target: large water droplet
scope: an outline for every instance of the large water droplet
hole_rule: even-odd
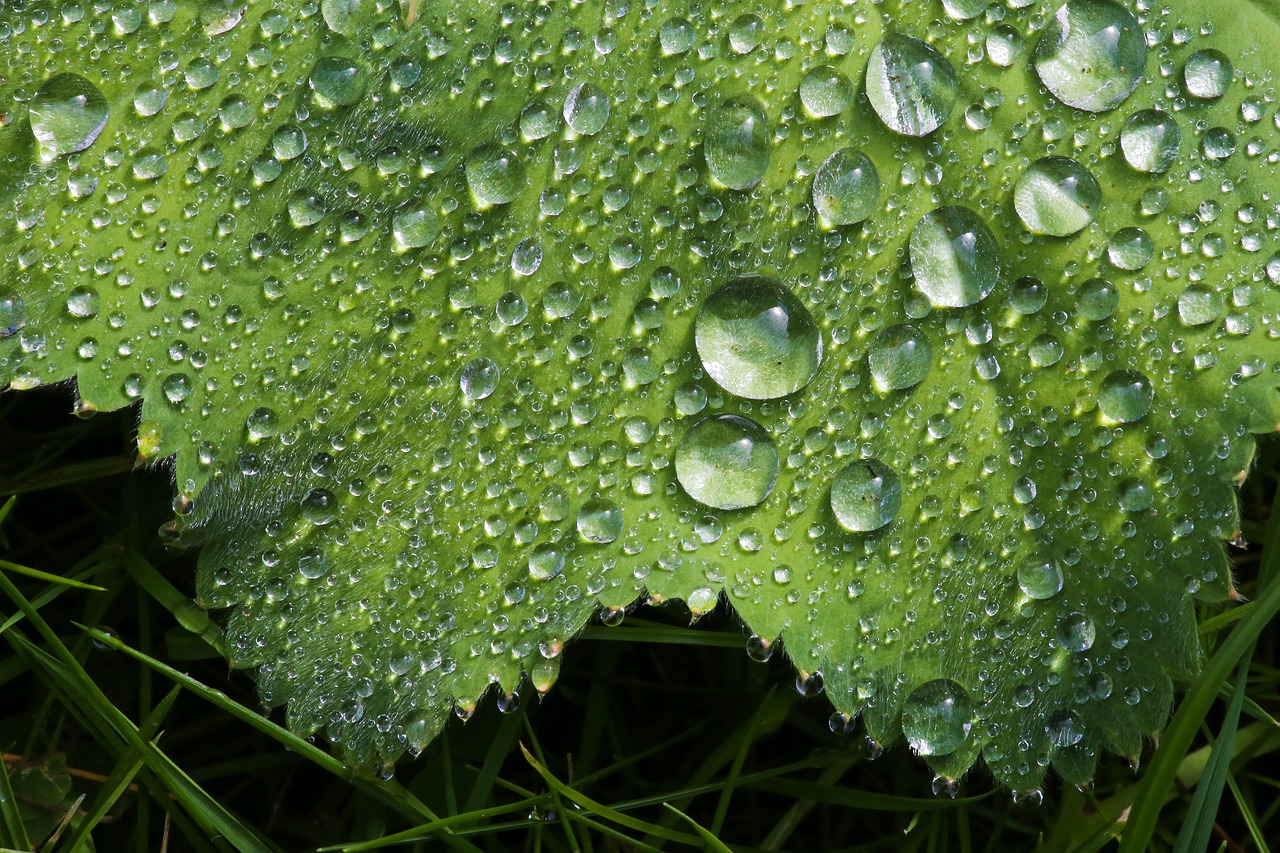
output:
[[[1059,624],[1056,637],[1058,644],[1064,649],[1074,652],[1084,652],[1092,647],[1096,638],[1096,627],[1094,623],[1086,614],[1075,612],[1067,615]]]
[[[865,220],[877,210],[881,183],[875,165],[867,155],[853,148],[844,148],[836,151],[820,166],[814,177],[812,198],[815,210],[824,222],[837,226],[850,225]]]
[[[1181,131],[1175,118],[1168,113],[1153,109],[1145,109],[1135,113],[1125,122],[1121,134],[1121,146],[1126,162],[1136,170],[1149,173],[1162,173],[1168,171],[1176,162],[1181,142]]]
[[[607,543],[615,541],[622,534],[624,522],[622,510],[614,503],[605,499],[593,498],[585,503],[580,509],[577,517],[576,526],[579,533],[586,541],[594,543]]]
[[[484,206],[508,204],[524,189],[526,181],[524,166],[514,153],[486,144],[473,149],[466,162],[465,171],[468,185],[477,202]]]
[[[973,704],[965,688],[951,679],[935,679],[916,688],[905,700],[902,713],[902,730],[911,748],[918,754],[924,756],[942,756],[952,754],[963,745],[969,736],[973,721]]]
[[[791,394],[808,384],[817,372],[822,356],[822,335],[810,313],[792,293],[774,280],[759,276],[751,276],[730,281],[707,298],[695,322],[695,345],[707,374],[730,393],[750,399],[771,399]]]
[[[902,134],[912,136],[925,136],[938,128],[950,117],[955,105],[959,84],[958,76],[950,62],[938,51],[924,41],[897,33],[887,33],[869,55],[866,77],[866,92],[873,108],[888,128]]]
[[[747,96],[728,100],[713,108],[708,118],[705,133],[704,151],[709,171],[714,179],[727,188],[738,190],[748,189],[758,184],[766,172],[772,155],[772,128],[761,103],[753,97]]]
[[[29,113],[32,132],[40,146],[50,156],[58,156],[84,150],[94,142],[105,127],[109,114],[108,102],[99,89],[87,79],[77,74],[61,73],[50,78],[41,85],[29,103]]]
[[[460,389],[467,398],[476,401],[483,400],[492,394],[496,388],[500,378],[500,367],[490,358],[480,357],[474,359],[465,366],[459,380]]]
[[[1234,75],[1233,63],[1226,55],[1216,49],[1199,50],[1187,59],[1184,69],[1184,79],[1188,92],[1195,97],[1208,100],[1217,99],[1225,95],[1230,88]]]
[[[736,415],[718,415],[701,420],[687,431],[680,441],[675,454],[675,466],[677,479],[688,495],[701,504],[717,509],[730,510],[756,506],[764,501],[773,490],[780,468],[780,456],[775,443],[765,430],[753,421]]]
[[[1101,112],[1115,109],[1131,95],[1144,75],[1148,50],[1144,32],[1135,17],[1123,7],[1109,0],[1070,0],[1059,8],[1044,30],[1035,50],[1034,64],[1041,81],[1058,99],[1070,106],[1090,112]]]
[[[1086,168],[1073,159],[1055,156],[1043,158],[1032,163],[1023,173],[1016,184],[1014,196],[1016,212],[1031,233],[1059,237],[1065,237],[1078,233],[1092,222],[1101,206],[1102,192],[1097,180]]]
[[[977,213],[965,207],[948,206],[937,209],[923,217],[914,228],[909,239],[911,264],[917,286],[936,307],[965,307],[975,304],[985,298],[998,283],[1000,272],[999,247],[989,227]]]
[[[364,95],[364,85],[360,67],[354,60],[340,56],[329,56],[320,58],[314,67],[309,80],[311,87],[323,106],[346,106],[357,103]]]
[[[607,121],[610,110],[609,96],[604,90],[590,83],[582,83],[570,90],[564,105],[563,113],[567,126],[576,133],[587,136],[595,135],[603,129]]]
[[[1052,598],[1062,590],[1064,581],[1062,573],[1056,563],[1048,561],[1031,561],[1020,564],[1017,571],[1018,584],[1023,593],[1032,599],[1042,600]]]
[[[847,76],[837,69],[827,65],[822,65],[814,68],[805,73],[799,85],[799,94],[803,105],[810,115],[817,117],[827,117],[836,115],[848,108],[854,97],[854,88]]]
[[[1198,326],[1214,322],[1221,317],[1224,307],[1224,301],[1221,295],[1206,285],[1194,282],[1186,288],[1178,298],[1178,310],[1180,319],[1189,326]]]
[[[933,363],[933,349],[927,337],[913,326],[902,324],[888,327],[880,331],[873,340],[868,351],[868,358],[871,375],[878,390],[882,393],[910,388],[918,384],[928,375]]]
[[[439,219],[434,209],[416,200],[411,199],[403,203],[395,211],[392,221],[394,239],[398,251],[424,247],[431,243],[440,231]]]
[[[852,532],[871,532],[888,525],[896,516],[901,505],[902,491],[900,479],[893,469],[877,459],[866,459],[851,463],[837,474],[832,483],[830,494],[830,504],[836,519],[843,528]]]
[[[1145,374],[1135,370],[1125,369],[1112,372],[1102,381],[1097,398],[1098,406],[1104,418],[1113,423],[1128,423],[1140,420],[1149,413],[1153,401],[1154,393],[1152,383]]]

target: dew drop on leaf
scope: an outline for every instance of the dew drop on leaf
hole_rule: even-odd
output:
[[[933,349],[927,337],[915,327],[905,324],[897,324],[881,330],[871,342],[868,352],[869,368],[876,388],[883,393],[911,388],[925,379],[933,365]]]
[[[715,509],[730,510],[758,506],[771,494],[778,477],[781,460],[776,444],[766,431],[752,420],[736,415],[719,415],[703,419],[692,426],[680,440],[675,453],[675,465],[677,480],[689,496],[699,503]]]
[[[38,89],[29,103],[30,126],[37,142],[49,156],[54,157],[81,151],[93,144],[106,125],[109,115],[109,105],[101,91],[85,77],[71,73],[61,73],[47,79]]]
[[[891,467],[877,459],[871,458],[850,463],[834,477],[830,491],[830,503],[832,511],[841,527],[851,532],[863,533],[877,530],[891,523],[897,515],[902,501],[902,485],[899,476]]]
[[[1061,237],[1071,236],[1086,228],[1096,217],[1101,208],[1102,192],[1098,182],[1090,172],[1075,160],[1066,157],[1052,156],[1035,161],[1025,170],[1016,183],[1014,194],[1015,209],[1024,225],[1034,234]]]
[[[1098,406],[1104,418],[1113,423],[1130,423],[1140,420],[1149,413],[1154,395],[1153,386],[1146,375],[1136,370],[1125,369],[1112,372],[1103,380],[1098,395]]]
[[[1208,49],[1195,52],[1188,58],[1184,67],[1184,79],[1187,90],[1194,97],[1207,100],[1222,98],[1229,89],[1233,80],[1234,70],[1231,60],[1219,50]]]
[[[958,75],[949,60],[928,43],[900,33],[887,33],[870,53],[866,74],[866,93],[874,110],[887,127],[900,134],[919,137],[930,134],[948,120],[955,106],[959,85]]]
[[[726,188],[740,190],[750,189],[762,180],[769,166],[773,150],[772,127],[759,100],[750,95],[726,100],[712,108],[707,119],[704,138],[704,149],[707,166],[713,178]]]
[[[1045,28],[1035,49],[1034,64],[1041,81],[1052,94],[1067,105],[1090,112],[1103,112],[1117,108],[1132,94],[1144,75],[1148,51],[1145,34],[1140,24],[1128,10],[1111,0],[1070,0],[1059,8]]]
[[[715,291],[703,304],[695,324],[695,343],[698,354],[709,376],[729,392],[748,399],[771,399],[791,394],[807,385],[817,373],[822,357],[822,335],[811,314],[790,291],[774,280],[761,276],[751,276],[733,280]]]
[[[902,730],[911,748],[918,754],[924,756],[944,756],[955,752],[968,740],[973,723],[973,704],[966,689],[954,680],[942,678],[929,681],[913,690],[906,698],[902,712]]]
[[[988,225],[978,214],[968,208],[959,206],[947,206],[936,209],[922,218],[912,230],[909,241],[911,265],[917,287],[937,307],[967,307],[981,301],[995,288],[1000,276],[999,246]]]
[[[1042,600],[1052,598],[1062,590],[1064,581],[1062,572],[1055,562],[1031,560],[1020,564],[1017,571],[1017,581],[1022,592],[1031,599]]]
[[[834,226],[850,225],[862,222],[877,211],[881,185],[879,174],[872,160],[861,151],[851,148],[842,148],[830,155],[817,170],[813,179],[812,198],[815,210],[823,221]]]
[[[811,69],[802,77],[799,86],[799,93],[803,106],[809,114],[815,117],[828,117],[837,115],[847,109],[853,99],[854,93],[853,85],[845,74],[837,69],[828,65],[822,65]]]

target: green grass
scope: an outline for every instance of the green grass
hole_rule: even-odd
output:
[[[1148,746],[1139,775],[1122,760],[1106,756],[1092,791],[1050,786],[1041,805],[1015,804],[979,770],[963,781],[957,799],[933,794],[926,766],[899,746],[872,761],[859,734],[832,735],[824,697],[798,695],[787,662],[753,663],[743,651],[746,638],[732,613],[715,612],[692,626],[681,604],[640,608],[617,627],[593,626],[565,652],[559,682],[542,700],[528,684],[520,708],[504,715],[489,697],[467,724],[456,719],[420,758],[396,766],[393,779],[355,778],[320,743],[299,739],[282,728],[283,713],[261,709],[249,676],[226,670],[217,629],[190,606],[193,556],[164,551],[155,530],[168,518],[169,473],[162,469],[131,472],[131,413],[68,421],[69,394],[53,389],[0,399],[0,500],[6,500],[0,536],[0,742],[7,757],[0,778],[0,848],[13,849],[133,851],[178,850],[519,850],[538,851],[693,850],[955,851],[1056,850],[1264,850],[1280,833],[1280,665],[1280,632],[1273,617],[1280,604],[1280,515],[1271,515],[1280,469],[1280,442],[1268,441],[1241,496],[1246,548],[1232,549],[1245,606],[1206,608],[1202,635],[1207,662],[1200,679],[1189,687],[1157,750]]]

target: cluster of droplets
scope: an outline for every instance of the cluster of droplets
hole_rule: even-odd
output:
[[[696,117],[699,132],[688,140],[655,109],[628,115],[619,81],[569,62],[558,76],[546,42],[521,53],[506,34],[473,48],[454,80],[432,78],[422,63],[458,51],[440,31],[387,64],[385,79],[351,39],[359,4],[326,0],[318,8],[332,35],[307,58],[304,98],[279,115],[231,85],[220,53],[165,65],[166,83],[132,82],[132,116],[115,115],[90,73],[52,73],[24,100],[38,159],[55,167],[99,150],[122,170],[106,182],[73,166],[65,185],[72,198],[120,204],[124,178],[145,188],[176,178],[208,188],[239,157],[253,181],[215,221],[219,240],[243,236],[251,260],[281,256],[304,273],[262,276],[261,298],[289,320],[289,346],[255,352],[262,388],[314,381],[306,338],[318,322],[295,294],[313,282],[334,316],[358,316],[364,292],[383,300],[370,329],[334,334],[330,343],[372,366],[449,352],[414,393],[437,396],[419,412],[427,434],[408,480],[425,495],[400,517],[382,503],[377,520],[343,530],[351,506],[395,482],[390,465],[351,475],[353,448],[378,447],[410,393],[402,381],[383,413],[352,389],[325,389],[316,434],[344,404],[353,412],[351,430],[299,466],[295,527],[271,520],[262,566],[295,565],[303,590],[357,583],[361,569],[341,567],[329,552],[369,529],[434,525],[437,537],[475,538],[454,564],[424,556],[423,535],[396,557],[398,571],[450,578],[474,571],[486,581],[485,630],[417,661],[417,675],[452,672],[469,656],[556,660],[559,639],[531,646],[528,635],[573,633],[547,612],[614,591],[612,543],[638,566],[645,524],[688,526],[677,546],[644,561],[676,572],[686,555],[731,539],[748,556],[807,535],[824,561],[853,565],[857,578],[836,585],[852,600],[865,596],[877,547],[904,566],[936,545],[901,522],[1020,513],[1024,533],[1042,529],[1049,476],[1033,469],[1015,480],[1009,502],[977,482],[943,498],[929,493],[932,462],[884,442],[890,416],[904,411],[930,446],[954,447],[969,398],[958,389],[930,396],[958,378],[951,338],[975,348],[970,383],[1021,375],[1000,346],[1027,317],[1046,325],[1025,347],[1031,376],[1075,377],[1074,414],[1094,416],[1096,447],[1107,448],[1154,410],[1165,381],[1140,363],[1071,349],[1071,324],[1108,336],[1149,321],[1124,304],[1125,283],[1176,257],[1125,212],[1135,199],[1111,198],[1117,169],[1139,179],[1231,160],[1242,135],[1184,112],[1225,100],[1239,84],[1229,57],[1207,48],[1160,72],[1172,93],[1109,124],[1113,157],[1086,157],[1098,125],[1072,133],[1057,104],[1037,119],[1051,152],[1019,161],[992,150],[1008,200],[947,200],[948,145],[988,130],[1007,107],[995,89],[964,110],[963,63],[1009,68],[1025,61],[1058,104],[1091,114],[1125,107],[1148,73],[1150,40],[1135,15],[1112,0],[1069,0],[1027,34],[1000,7],[977,0],[942,0],[946,22],[914,35],[887,29],[861,48],[854,29],[832,26],[780,109],[759,97],[786,75],[730,73],[718,51],[783,68],[798,47],[757,14],[734,16],[714,48],[698,15],[669,17],[650,29],[674,75],[644,98]],[[1055,603],[1051,643],[1079,669],[1106,629],[1071,588],[1079,557],[1063,558],[1041,537],[1033,555],[1003,544],[1008,588],[1028,614]],[[959,672],[897,687],[901,732],[919,754],[943,760],[985,738],[982,679]],[[509,126],[445,151],[419,121],[385,122],[389,145],[324,139],[316,115],[359,125],[398,101],[408,115],[437,94],[456,113],[468,100],[492,110],[505,80],[532,92]],[[201,311],[252,343],[261,320],[217,296],[172,318],[184,331],[162,352],[158,399],[183,413],[217,390],[202,370],[220,358]],[[126,322],[105,281],[134,282],[100,259],[94,287],[78,280],[59,295],[61,315],[88,333],[73,347],[81,362],[132,364],[134,342],[99,343]],[[266,480],[272,455],[300,440],[286,403],[252,404],[240,418],[239,476]],[[1250,293],[1217,288],[1199,271],[1171,309],[1185,328],[1243,330]],[[739,566],[714,566],[683,594],[695,615],[715,606],[721,586],[745,602],[761,581]],[[1124,537],[1166,486],[1109,465]],[[249,49],[251,66],[283,75],[290,21],[267,12]],[[19,337],[26,353],[41,351],[20,291],[0,289],[0,339]],[[1098,275],[1073,262],[1057,282],[1022,273],[1030,251],[1076,245]],[[527,495],[501,474],[499,433],[522,464],[574,484]],[[626,49],[608,26],[590,38],[572,27],[562,35],[561,54],[611,62]],[[861,109],[875,131],[832,134],[839,146],[784,166],[780,150],[823,134]],[[642,395],[670,377],[674,421],[632,417],[612,393]],[[763,576],[790,605],[814,608],[825,587],[804,600],[801,565],[776,562]],[[148,137],[126,156],[111,135],[118,124],[168,115],[171,140]],[[1208,202],[1179,228],[1201,256],[1222,255],[1224,237],[1195,233],[1221,216]],[[661,167],[686,196],[640,223],[641,197]],[[537,399],[527,373],[566,357],[565,390]],[[964,60],[945,54],[940,32],[963,21],[983,27]],[[647,284],[622,333],[608,292],[614,282]],[[1009,464],[1053,441],[1045,425],[1000,426],[1020,441]],[[268,233],[243,234],[257,192],[280,203]],[[1134,209],[1153,223],[1170,206],[1168,191],[1154,181]],[[1080,722],[1058,714],[1044,730],[1055,748],[1077,745]],[[934,554],[950,568],[980,549],[958,532]],[[673,353],[655,345],[689,313],[692,349]],[[833,257],[860,254],[867,274],[833,263],[812,275],[813,246]],[[177,275],[166,292],[139,287],[143,306],[185,298],[189,285]],[[147,391],[141,367],[110,374],[130,401]],[[1059,495],[1089,495],[1098,484],[1073,468],[1063,474]],[[788,244],[753,233],[766,214],[800,234]],[[869,646],[895,639],[869,612],[856,625]],[[814,423],[813,401],[835,401],[826,420],[796,440],[788,421]],[[276,580],[248,592],[252,602],[286,603],[290,591]],[[336,729],[362,720],[370,696],[332,711]],[[212,14],[201,22],[208,38],[235,31],[240,19]],[[420,587],[388,583],[387,593],[425,613]],[[873,706],[877,691],[861,683],[836,701]],[[422,743],[434,726],[429,714],[408,723],[408,742]],[[374,264],[329,264],[350,246],[362,246]],[[399,35],[383,26],[369,36],[377,51],[390,51]],[[667,259],[682,232],[693,232],[688,262]],[[216,278],[219,259],[212,253],[182,262]],[[990,432],[944,455],[960,467]],[[234,152],[240,131],[261,133],[261,149]],[[1005,146],[1018,153],[1032,126],[1018,122]],[[373,204],[359,197],[368,176],[387,192]],[[520,692],[504,679],[500,706],[513,711]],[[751,656],[767,660],[775,641],[753,637]],[[957,591],[937,583],[933,603],[951,607]],[[509,553],[519,553],[518,569],[491,583]],[[430,313],[428,287],[445,293],[446,310]],[[198,443],[200,465],[213,471],[219,454]],[[425,326],[439,337],[435,349],[414,348]],[[804,691],[822,690],[824,672],[803,675]],[[467,322],[499,343],[474,347]],[[838,641],[815,636],[814,664]],[[790,487],[798,477],[822,499],[814,503]],[[417,630],[433,644],[458,626]],[[193,251],[166,226],[160,244]],[[1262,106],[1244,102],[1243,120],[1257,124]],[[919,575],[903,581],[914,593],[934,583]],[[617,420],[622,440],[594,440]],[[837,303],[867,302],[856,321]],[[674,510],[648,498],[684,494]],[[486,63],[511,72],[475,80]],[[157,2],[152,27],[174,17]],[[603,618],[616,625],[625,610],[612,604]],[[488,501],[502,512],[455,510]],[[1169,453],[1156,442],[1145,452],[1156,462]],[[531,673],[543,691],[554,669]],[[835,464],[807,465],[834,448]],[[430,604],[441,612],[460,585]],[[633,581],[660,584],[635,567]]]

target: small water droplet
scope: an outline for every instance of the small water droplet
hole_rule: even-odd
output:
[[[852,225],[861,222],[877,211],[881,184],[879,173],[870,158],[861,151],[851,148],[836,150],[818,169],[813,180],[812,197],[814,209],[824,222],[834,226]]]
[[[751,189],[762,180],[769,166],[773,150],[772,128],[762,104],[755,97],[745,96],[724,101],[712,109],[707,120],[704,139],[704,152],[708,168],[713,178],[725,187],[735,190]]]
[[[484,400],[494,392],[498,384],[501,372],[499,366],[491,359],[483,357],[475,358],[465,366],[461,374],[459,383],[462,393],[468,398],[474,401]]]
[[[1073,612],[1064,617],[1058,626],[1056,637],[1057,643],[1064,649],[1074,652],[1083,652],[1089,650],[1093,645],[1096,638],[1096,628],[1094,623],[1087,615],[1077,612]]]
[[[71,73],[61,73],[49,78],[38,89],[28,105],[32,132],[41,148],[51,157],[68,154],[86,149],[96,140],[106,125],[109,115],[109,105],[101,91],[85,77]]]
[[[571,89],[564,104],[563,115],[569,128],[580,135],[591,136],[600,132],[606,124],[610,110],[609,96],[604,90],[590,83],[582,83]]]
[[[1052,598],[1062,590],[1064,583],[1063,574],[1056,563],[1048,561],[1032,560],[1019,565],[1017,572],[1018,584],[1023,593],[1032,599],[1041,600]]]
[[[465,172],[469,188],[477,202],[483,206],[489,206],[507,204],[517,197],[526,185],[525,167],[514,153],[487,144],[475,148],[466,160]]]
[[[341,56],[326,56],[316,62],[309,79],[310,85],[322,105],[328,107],[352,105],[360,101],[364,93],[364,85],[361,68],[354,60]]]
[[[847,76],[837,69],[828,65],[821,65],[813,68],[804,74],[799,85],[799,93],[802,104],[808,113],[815,117],[828,117],[836,115],[848,108],[854,97],[854,88]]]
[[[1128,423],[1140,420],[1150,412],[1154,394],[1151,381],[1140,371],[1126,369],[1112,372],[1103,381],[1098,394],[1098,406],[1104,418],[1113,423]]]
[[[933,348],[925,334],[911,325],[901,324],[887,327],[879,332],[873,340],[868,351],[869,368],[876,388],[883,393],[911,388],[923,381],[933,367]]]
[[[623,531],[624,522],[622,510],[614,503],[605,499],[593,498],[582,505],[578,513],[576,525],[578,532],[586,541],[594,543],[608,543],[617,539]]]

